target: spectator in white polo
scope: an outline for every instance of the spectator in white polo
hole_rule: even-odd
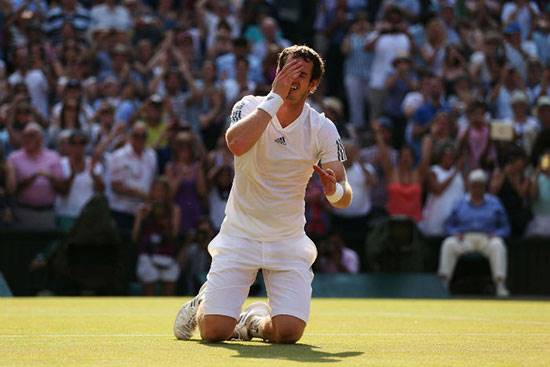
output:
[[[139,207],[147,198],[153,181],[157,171],[157,160],[154,152],[151,148],[146,148],[147,128],[145,124],[138,122],[132,128],[130,132],[129,143],[114,152],[108,160],[107,173],[108,196],[113,217],[121,230],[131,230],[134,221],[134,217]]]
[[[469,192],[455,207],[446,223],[446,231],[449,236],[443,242],[440,254],[439,268],[438,272],[443,282],[447,285],[452,277],[457,260],[461,255],[471,252],[478,252],[489,258],[490,263],[496,287],[496,295],[500,297],[509,297],[509,292],[505,285],[507,262],[506,248],[503,239],[511,233],[506,212],[498,198],[486,193],[487,175],[481,169],[476,169],[468,175]]]

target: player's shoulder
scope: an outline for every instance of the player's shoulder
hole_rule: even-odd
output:
[[[337,131],[336,127],[333,121],[328,118],[324,113],[318,111],[314,108],[309,105],[310,104],[305,104],[304,108],[307,108],[309,111],[309,122],[314,130],[321,132],[326,131]]]
[[[265,96],[246,95],[234,104],[234,109],[240,108],[244,108],[246,106],[255,107],[261,103],[265,97]]]
[[[248,114],[260,104],[264,97],[251,95],[245,96],[235,103],[232,109],[230,119],[233,124]]]

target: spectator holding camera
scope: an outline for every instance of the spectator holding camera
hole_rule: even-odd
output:
[[[178,207],[172,203],[170,185],[167,179],[162,176],[154,180],[147,200],[138,209],[132,229],[132,237],[138,248],[137,278],[142,282],[144,296],[155,296],[157,283],[162,282],[163,294],[167,296],[174,295],[175,287],[180,271],[176,258],[177,248],[177,242],[181,213]]]
[[[459,144],[458,148],[459,152],[464,152],[465,156],[465,170],[470,171],[482,167],[486,167],[492,164],[496,158],[496,153],[491,140],[490,127],[486,120],[486,116],[487,108],[485,103],[480,100],[475,100],[468,105],[466,112],[466,124],[462,126],[458,136]]]
[[[529,180],[526,174],[526,169],[528,161],[527,156],[521,148],[515,148],[507,155],[505,165],[501,168],[497,168],[493,171],[489,187],[490,193],[499,198],[506,210],[511,231],[511,235],[516,236],[522,236],[532,216],[529,201]]]
[[[411,54],[415,46],[407,30],[407,24],[404,18],[401,8],[391,5],[385,9],[384,18],[377,26],[377,30],[371,34],[371,39],[365,44],[365,49],[374,53],[371,69],[369,86],[370,90],[369,104],[370,118],[378,118],[382,112],[383,103],[385,98],[384,82],[392,70],[392,62],[398,55],[407,53]]]
[[[85,148],[88,142],[87,136],[84,132],[77,130],[72,130],[68,139],[68,156],[61,159],[62,176],[64,180],[60,191],[56,200],[56,217],[57,227],[64,231],[69,231],[84,207],[96,192],[101,192],[105,189],[102,177],[103,173],[103,167],[94,159],[85,156]]]
[[[423,218],[419,226],[423,233],[429,236],[439,236],[444,234],[444,226],[445,222],[450,215],[457,202],[463,197],[465,189],[464,188],[463,172],[464,166],[464,156],[459,155],[455,146],[450,143],[441,143],[436,150],[437,157],[435,165],[431,166],[427,181],[428,196],[423,211]]]
[[[342,53],[345,57],[344,66],[344,82],[349,103],[350,116],[349,120],[356,130],[363,128],[365,124],[368,120],[365,116],[365,108],[368,102],[368,88],[372,58],[372,53],[367,51],[365,48],[369,35],[371,25],[368,21],[366,13],[358,12],[349,30],[342,43],[341,48]]]
[[[446,55],[446,51],[447,37],[446,30],[441,19],[437,18],[434,18],[427,23],[425,31],[427,41],[423,46],[420,51],[422,58],[424,62],[432,73],[438,76],[442,76],[444,62]]]
[[[512,110],[512,118],[507,120],[504,122],[512,126],[514,133],[514,141],[519,146],[528,154],[531,152],[534,142],[539,131],[539,125],[535,118],[529,115],[530,106],[527,94],[523,91],[517,90],[512,94],[510,102]]]
[[[196,228],[199,219],[204,213],[204,206],[207,196],[207,188],[205,175],[202,166],[202,153],[201,149],[198,145],[197,138],[189,132],[180,132],[175,139],[172,160],[167,163],[165,173],[170,183],[176,205],[178,206],[183,214],[181,218],[180,229],[183,235]]]

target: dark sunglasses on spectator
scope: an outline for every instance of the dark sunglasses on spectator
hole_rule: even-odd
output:
[[[132,137],[136,138],[137,139],[145,140],[147,138],[147,134],[145,133],[132,133]]]
[[[86,141],[82,140],[70,140],[69,143],[71,145],[85,145],[86,143]]]

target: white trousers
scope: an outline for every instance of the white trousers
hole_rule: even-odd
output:
[[[456,236],[452,236],[445,239],[442,245],[440,255],[439,268],[438,272],[440,276],[445,276],[448,280],[452,277],[458,258],[464,254],[470,252],[478,252],[488,258],[490,263],[491,268],[494,279],[506,279],[507,261],[506,248],[502,239],[498,237],[489,237],[488,235],[480,233],[467,233],[464,237],[462,241]]]

